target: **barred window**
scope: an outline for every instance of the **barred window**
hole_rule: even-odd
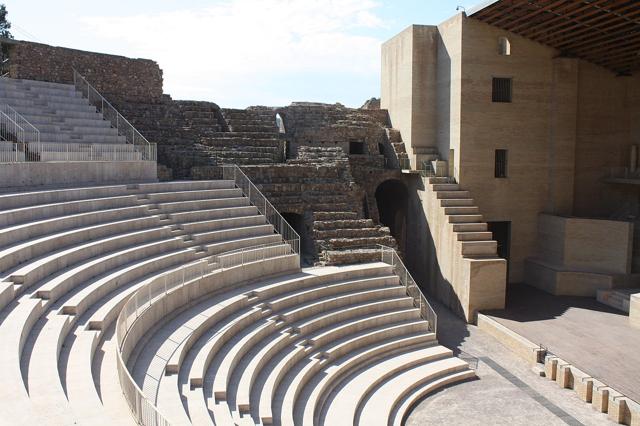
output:
[[[492,81],[492,102],[503,102],[507,103],[512,102],[512,78],[504,78],[494,77]]]
[[[507,178],[507,150],[503,149],[495,149],[495,178]]]

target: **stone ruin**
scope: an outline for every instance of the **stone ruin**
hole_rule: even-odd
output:
[[[175,100],[163,93],[162,71],[155,61],[89,52],[15,40],[10,46],[10,77],[72,84],[74,69],[83,75],[150,141],[158,144],[158,175],[161,180],[219,178],[222,164],[238,164],[301,235],[304,261],[308,264],[319,262],[330,264],[375,259],[371,246],[382,244],[399,248],[388,227],[381,225],[376,196],[378,185],[387,180],[402,180],[401,167],[407,156],[399,132],[390,128],[388,112],[380,109],[379,99],[372,98],[360,109],[348,108],[340,104],[296,102],[284,107],[255,106],[244,109],[221,108],[213,102]]]
[[[219,177],[221,164],[238,163],[258,187],[301,235],[304,261],[307,265],[315,263],[332,264],[371,260],[378,256],[372,249],[376,244],[398,247],[389,229],[379,223],[375,194],[377,185],[381,180],[399,178],[397,163],[386,111],[347,108],[339,104],[334,105],[297,102],[285,107],[256,106],[245,109],[226,109],[209,102],[175,101],[165,95],[159,103],[119,102],[118,107],[141,133],[158,144],[158,158],[163,179],[205,179]],[[278,126],[277,115],[282,126]]]

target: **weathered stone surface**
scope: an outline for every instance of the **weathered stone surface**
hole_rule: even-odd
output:
[[[156,62],[148,59],[134,59],[121,56],[90,52],[24,41],[11,45],[10,56],[9,77],[15,78],[46,81],[60,83],[73,84],[73,68],[80,73],[107,98],[140,102],[158,102],[162,95],[162,86],[163,82],[162,71]]]

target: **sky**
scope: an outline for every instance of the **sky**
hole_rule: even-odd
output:
[[[155,60],[163,70],[164,91],[176,99],[207,100],[224,107],[244,108],[250,105],[283,106],[295,101],[338,103],[357,108],[371,97],[380,97],[380,45],[411,24],[437,24],[456,14],[456,6],[471,7],[479,0],[164,0],[112,0],[105,2],[86,0],[4,0],[14,38],[72,48]]]

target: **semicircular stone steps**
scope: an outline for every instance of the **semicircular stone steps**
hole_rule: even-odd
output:
[[[134,361],[129,364],[133,376],[146,395],[172,424],[232,424],[245,425],[278,424],[287,425],[347,424],[333,416],[337,408],[335,395],[352,388],[345,408],[353,420],[350,424],[378,424],[359,422],[360,416],[369,416],[367,401],[375,401],[381,388],[388,397],[380,408],[391,423],[396,416],[402,416],[413,400],[445,384],[474,377],[467,364],[453,357],[451,351],[440,346],[394,274],[390,266],[382,263],[311,268],[293,275],[282,276],[212,293],[201,302],[164,321],[136,347]],[[433,380],[428,382],[403,380],[413,367],[431,371]],[[370,386],[359,385],[369,380]],[[392,383],[402,383],[402,388]]]
[[[282,243],[282,238],[231,181],[181,181],[173,182],[70,188],[0,194],[0,341],[5,349],[0,352],[4,373],[0,396],[0,416],[17,424],[135,425],[117,375],[115,320],[128,299],[189,263],[207,259],[214,268],[212,256],[241,248]],[[174,424],[330,424],[340,401],[357,425],[383,414],[390,424],[397,424],[416,400],[445,384],[470,378],[474,374],[437,342],[389,265],[374,263],[336,267],[313,268],[220,289],[212,288],[210,293],[192,305],[179,307],[147,332],[128,359],[127,367],[147,398]],[[350,399],[336,398],[349,388]],[[414,370],[429,379],[416,380]]]
[[[213,244],[221,252],[267,242],[276,243],[282,239],[234,185],[233,181],[186,181],[61,189],[0,194],[0,341],[5,349],[0,354],[6,372],[1,390],[0,417],[12,419],[13,424],[134,424],[118,380],[113,330],[115,320],[123,305],[134,293],[159,276],[209,255],[201,244]]]

